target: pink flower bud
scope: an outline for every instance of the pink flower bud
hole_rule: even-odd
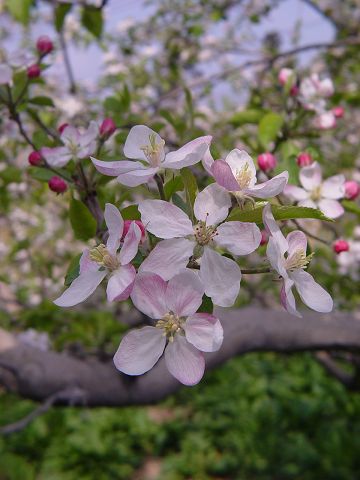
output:
[[[64,129],[68,126],[70,125],[68,123],[64,123],[62,124],[58,127],[58,131],[61,135],[63,133]]]
[[[285,85],[291,77],[295,77],[294,72],[292,69],[288,68],[282,68],[279,73],[278,76],[278,80],[281,85]]]
[[[103,139],[107,139],[114,133],[116,129],[116,125],[114,121],[110,118],[105,118],[102,123],[100,127],[100,134]]]
[[[261,230],[261,239],[260,244],[261,246],[267,244],[269,235],[268,234],[266,230]]]
[[[31,79],[39,77],[41,74],[41,70],[39,66],[40,65],[34,64],[27,68],[27,77]]]
[[[333,245],[333,249],[335,253],[339,254],[342,252],[348,251],[349,249],[349,244],[347,241],[339,239],[340,240],[335,241]]]
[[[42,162],[42,157],[40,152],[38,151],[34,151],[29,154],[28,159],[29,164],[33,166],[37,166],[41,164]]]
[[[268,152],[267,152],[258,156],[258,164],[259,168],[263,171],[266,172],[270,171],[276,167],[277,163],[275,156]]]
[[[358,182],[352,180],[350,181],[346,181],[345,184],[345,196],[347,199],[354,200],[360,193],[360,186]]]
[[[45,36],[40,36],[37,41],[36,46],[37,49],[40,54],[45,55],[49,53],[53,50],[54,47],[52,42],[50,38],[49,37],[44,35]]]
[[[290,90],[290,95],[292,96],[296,96],[298,95],[300,91],[298,86],[297,85],[293,85]]]
[[[142,243],[144,241],[146,237],[145,228],[143,224],[140,220],[126,220],[124,221],[124,225],[123,234],[121,240],[123,240],[128,232],[132,222],[135,222],[139,227],[141,231],[141,239]]]
[[[299,167],[303,167],[311,165],[313,163],[313,159],[310,154],[309,154],[305,152],[301,152],[298,156],[296,161]]]
[[[58,194],[63,193],[68,189],[66,182],[64,180],[57,176],[53,176],[49,181],[48,184],[50,189]]]
[[[345,110],[342,106],[337,106],[332,109],[332,111],[333,113],[336,118],[342,118],[344,116]]]

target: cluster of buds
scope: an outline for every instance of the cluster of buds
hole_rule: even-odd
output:
[[[41,73],[41,67],[39,63],[45,56],[52,52],[54,47],[51,39],[47,36],[40,36],[36,43],[36,48],[39,54],[38,62],[31,65],[27,68],[27,75],[29,79],[34,79],[40,77]]]

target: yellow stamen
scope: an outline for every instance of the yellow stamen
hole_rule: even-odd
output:
[[[162,154],[163,156],[165,141],[163,140],[162,139],[160,143],[156,143],[156,136],[155,134],[151,134],[150,136],[149,134],[149,144],[144,146],[140,147],[141,149],[144,153],[149,162],[153,167],[158,166],[160,165]]]
[[[171,343],[174,339],[175,334],[179,333],[183,333],[183,324],[185,319],[180,317],[176,315],[171,311],[165,315],[162,319],[157,321],[156,326],[157,328],[161,328],[164,332],[163,335],[167,337]]]
[[[246,163],[242,168],[236,171],[235,176],[236,179],[241,189],[247,188],[249,185],[251,181],[252,177],[252,173],[250,169],[250,167],[248,163]]]
[[[290,270],[291,271],[299,269],[306,269],[312,258],[314,254],[314,252],[307,256],[306,257],[306,253],[302,250],[297,250],[295,253],[286,259],[285,266],[286,270]]]
[[[94,261],[100,265],[109,269],[110,270],[114,270],[119,267],[119,263],[116,256],[111,255],[104,244],[101,244],[96,247],[90,250],[89,255],[90,260]]]

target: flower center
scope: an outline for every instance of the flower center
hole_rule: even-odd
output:
[[[111,255],[104,244],[101,244],[96,247],[90,250],[89,255],[90,259],[100,265],[112,271],[117,269],[119,266],[119,262],[115,256]]]
[[[310,197],[312,200],[317,201],[321,199],[321,186],[316,186],[312,191]]]
[[[307,256],[306,257],[306,253],[302,250],[297,250],[294,254],[287,258],[285,262],[285,266],[286,270],[295,271],[293,270],[302,269],[306,269],[308,264],[309,264],[314,254],[314,252]]]
[[[199,221],[194,230],[195,234],[195,238],[198,244],[198,245],[203,246],[209,244],[218,233],[217,232],[216,227],[212,226],[208,226],[206,225],[206,221]]]
[[[240,169],[236,170],[235,177],[241,189],[247,188],[249,185],[251,181],[252,177],[252,173],[251,171],[248,163],[247,163]]]
[[[174,337],[176,333],[183,333],[183,329],[182,326],[185,320],[185,319],[180,317],[176,315],[171,311],[165,315],[162,319],[157,321],[156,326],[157,328],[161,328],[164,332],[163,335],[167,337],[170,342],[174,341]]]
[[[150,136],[149,134],[149,144],[141,147],[140,148],[144,153],[150,164],[154,167],[159,166],[164,150],[165,141],[163,140],[162,139],[160,143],[156,143],[156,136],[155,134],[151,134]]]

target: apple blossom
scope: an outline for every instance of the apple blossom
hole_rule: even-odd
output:
[[[336,118],[333,112],[331,111],[326,111],[321,113],[316,116],[315,117],[313,121],[314,127],[319,129],[322,130],[326,130],[334,128],[336,125]]]
[[[218,160],[214,161],[211,167],[211,171],[217,183],[236,197],[240,201],[252,197],[263,198],[267,198],[275,196],[282,192],[288,180],[288,172],[285,171],[267,181],[257,185],[256,170],[254,163],[252,159],[247,152],[234,149],[227,156],[225,160]]]
[[[134,187],[148,182],[161,168],[178,170],[182,168],[196,164],[202,159],[212,140],[212,136],[203,136],[189,142],[179,149],[165,154],[165,141],[156,132],[144,125],[137,125],[132,127],[129,133],[124,146],[124,155],[131,160],[107,162],[91,158],[94,165],[99,172],[105,175],[117,177],[118,182],[124,185]]]
[[[33,151],[29,154],[28,159],[28,161],[30,165],[35,166],[37,166],[41,164],[42,162],[42,157],[40,152],[38,151]]]
[[[29,79],[38,78],[41,74],[41,70],[39,65],[35,64],[31,65],[27,68],[27,75]]]
[[[56,193],[61,194],[59,193],[64,193],[68,188],[67,183],[61,178],[57,176],[53,176],[49,181],[48,184],[49,188]]]
[[[297,230],[292,232],[285,238],[282,233],[273,216],[270,204],[268,204],[264,207],[263,214],[263,222],[270,236],[269,239],[266,253],[270,263],[274,270],[281,276],[283,283],[281,294],[281,303],[288,312],[301,318],[301,314],[297,311],[295,299],[292,292],[292,288],[294,285],[301,299],[308,307],[318,312],[327,313],[331,311],[333,307],[333,302],[331,296],[320,285],[316,283],[313,277],[305,270],[313,255],[306,256],[307,242],[305,234],[301,231]]]
[[[170,279],[175,274],[187,266],[190,256],[195,266],[200,269],[199,276],[205,287],[205,292],[207,296],[211,297],[214,303],[221,306],[232,306],[238,294],[240,286],[241,272],[239,267],[235,261],[218,253],[214,248],[219,247],[228,251],[234,255],[247,255],[251,253],[259,246],[261,239],[261,233],[256,224],[236,221],[224,222],[231,206],[231,199],[228,192],[214,182],[197,195],[194,205],[194,215],[197,220],[194,225],[187,215],[179,208],[171,203],[160,200],[145,200],[139,203],[139,209],[142,221],[148,231],[163,240],[158,243],[141,265],[139,271],[157,272],[164,280]]]
[[[340,216],[345,212],[338,200],[344,197],[345,193],[345,177],[341,174],[331,177],[323,181],[321,167],[316,161],[313,164],[300,170],[299,179],[303,188],[293,185],[287,185],[284,190],[284,194],[292,200],[297,201],[299,206],[314,208],[319,208],[324,214],[330,218],[336,218]]]
[[[296,160],[299,167],[303,167],[311,165],[313,163],[313,159],[311,155],[310,154],[305,152],[301,152],[298,156]]]
[[[60,138],[63,144],[63,146],[51,148],[45,147],[41,148],[41,153],[51,167],[64,167],[71,159],[76,158],[82,159],[91,155],[96,150],[96,139],[99,133],[99,129],[96,122],[92,121],[87,129],[84,133],[80,133],[75,127],[68,125],[63,129]]]
[[[350,247],[349,248],[349,244],[347,241],[340,239],[339,239],[335,241],[333,245],[333,249],[335,253],[339,254],[339,253],[348,251]]]
[[[334,92],[334,87],[332,82],[330,78],[320,79],[319,74],[313,74],[309,77],[305,77],[300,83],[299,92],[299,101],[303,104],[304,108],[318,112],[324,111],[326,103],[325,98],[330,97]]]
[[[80,260],[80,274],[54,303],[59,306],[64,307],[68,307],[76,305],[86,300],[96,289],[106,276],[108,279],[106,294],[109,302],[122,300],[126,300],[130,295],[133,285],[136,273],[135,268],[130,263],[136,255],[141,237],[141,229],[133,222],[128,231],[124,239],[119,253],[116,253],[120,246],[124,226],[124,222],[118,209],[114,205],[107,203],[105,209],[105,222],[107,226],[109,235],[106,245],[101,244],[91,249],[84,250]]]
[[[360,186],[358,182],[351,180],[345,182],[345,197],[348,199],[353,200],[357,198],[359,196],[360,192]]]
[[[213,352],[220,349],[223,339],[223,331],[220,321],[213,315],[206,313],[196,313],[201,304],[204,291],[202,284],[195,273],[187,269],[174,276],[168,283],[159,276],[153,273],[140,273],[136,278],[131,296],[134,305],[142,312],[156,321],[155,326],[147,326],[140,329],[130,331],[122,340],[114,358],[114,363],[117,369],[129,375],[140,375],[148,371],[154,366],[165,351],[165,363],[168,370],[177,380],[186,385],[195,385],[200,381],[204,373],[205,363],[203,352]]]
[[[258,161],[258,165],[261,170],[265,172],[268,172],[272,170],[276,167],[277,163],[276,157],[267,151],[266,153],[260,154],[257,159]]]

